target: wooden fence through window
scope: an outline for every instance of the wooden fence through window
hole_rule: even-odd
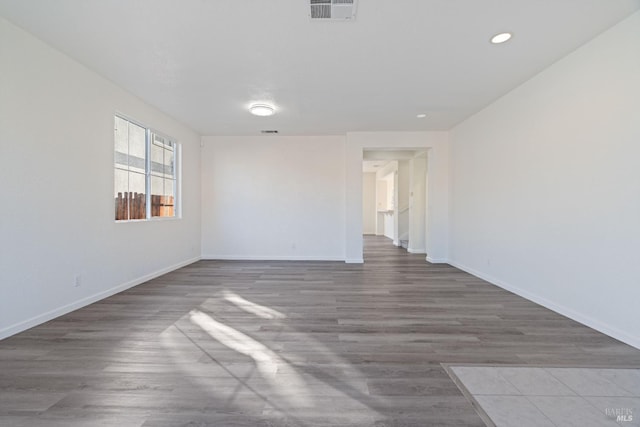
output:
[[[146,200],[145,193],[126,192],[122,193],[120,191],[115,199],[115,220],[123,220],[146,219]],[[170,217],[174,216],[174,196],[151,195],[151,217]]]

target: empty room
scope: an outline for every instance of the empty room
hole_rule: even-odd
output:
[[[640,417],[640,0],[55,0],[0,0],[0,177],[5,186],[0,223],[0,426],[48,427],[65,426],[380,426],[639,426]]]

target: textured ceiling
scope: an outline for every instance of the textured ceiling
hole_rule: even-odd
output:
[[[640,0],[360,0],[355,22],[310,22],[305,0],[0,0],[0,14],[53,46],[204,135],[258,135],[262,129],[277,129],[282,134],[340,134],[350,131],[444,130],[454,125],[640,8]],[[267,118],[250,116],[246,109],[251,101],[271,101],[278,107],[277,115]],[[493,46],[487,40],[499,31],[512,31],[515,37],[505,45]],[[427,118],[417,119],[417,113],[427,113]]]

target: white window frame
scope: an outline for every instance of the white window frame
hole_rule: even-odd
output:
[[[114,133],[114,145],[116,136],[116,119],[119,118],[145,129],[145,211],[146,217],[137,219],[113,219],[117,223],[139,222],[152,221],[170,221],[182,218],[182,193],[181,189],[182,173],[181,163],[182,153],[182,145],[176,139],[145,125],[139,121],[119,112],[115,112],[113,125]],[[174,149],[174,180],[174,216],[152,216],[151,189],[151,159],[150,150],[154,134],[173,143]],[[114,147],[114,157],[113,161],[114,173],[116,168],[115,155],[115,144]],[[115,194],[115,178],[113,181],[114,189],[113,193]],[[114,197],[114,212],[116,202]]]

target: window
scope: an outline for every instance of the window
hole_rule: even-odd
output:
[[[178,186],[176,168],[179,146],[175,141],[129,120],[119,116],[115,116],[114,190],[115,202],[115,221],[152,219],[158,217],[175,217],[177,210],[177,190]]]

